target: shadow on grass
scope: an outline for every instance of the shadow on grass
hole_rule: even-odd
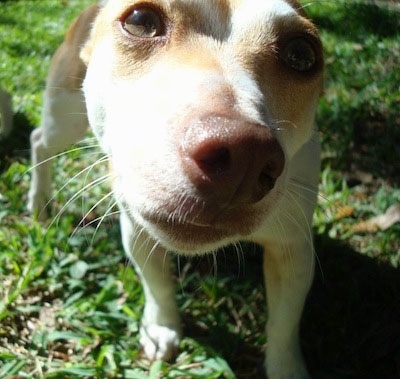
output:
[[[181,296],[180,304],[190,302],[182,310],[184,329],[184,334],[198,342],[208,353],[210,357],[222,357],[226,360],[238,379],[264,378],[264,353],[265,339],[264,332],[266,311],[262,267],[262,256],[261,251],[257,246],[244,244],[243,253],[238,259],[238,252],[232,247],[225,248],[216,255],[215,260],[208,255],[188,258],[184,257],[179,258],[181,267],[188,265],[190,271],[189,276],[195,276],[185,286],[185,295]],[[241,313],[242,319],[238,322],[238,314],[232,316],[236,312]],[[217,272],[213,272],[216,264]]]
[[[374,111],[373,106],[362,104],[355,108],[349,107],[345,104],[339,104],[342,109],[338,116],[332,116],[331,120],[324,124],[321,120],[319,123],[324,130],[334,130],[323,142],[323,146],[334,152],[333,156],[328,156],[323,159],[322,166],[329,166],[342,172],[350,187],[361,184],[378,186],[382,183],[376,181],[381,179],[394,186],[400,186],[400,148],[394,141],[400,140],[400,119],[394,108],[390,112],[379,114]],[[326,111],[320,118],[327,115]]]
[[[350,2],[346,5],[342,6],[335,5],[335,0],[330,4],[335,7],[335,12],[330,12],[329,2],[322,4],[321,7],[322,12],[313,14],[312,19],[321,29],[325,29],[337,35],[345,36],[348,40],[359,40],[366,35],[374,35],[382,37],[389,37],[399,35],[400,21],[399,14],[390,8],[382,7],[375,5],[366,3],[366,4]],[[312,4],[313,8],[317,4]]]
[[[317,270],[313,287],[310,293],[304,315],[302,332],[305,353],[311,369],[316,378],[370,379],[400,378],[400,271],[355,252],[347,246],[323,236],[318,236],[316,243],[321,268]]]
[[[301,331],[303,350],[313,378],[320,379],[367,379],[396,378],[400,377],[400,271],[364,256],[339,242],[324,236],[317,236],[316,245],[319,260],[313,285],[309,295],[304,313]],[[225,358],[238,379],[265,378],[263,371],[263,349],[244,340],[238,335],[228,330],[228,325],[218,324],[203,326],[189,313],[184,317],[185,333]],[[238,277],[238,265],[237,258],[232,256],[227,263],[227,254],[223,254],[218,277],[235,277],[234,291],[238,290],[245,299],[249,297],[249,281],[262,292],[263,284],[261,254],[252,254],[248,257],[245,251],[246,267],[246,276]],[[255,313],[257,318],[263,319],[261,306]],[[263,323],[259,322],[259,332],[263,334]],[[245,289],[241,290],[240,281],[243,281]],[[243,328],[250,328],[254,326],[243,325]]]
[[[400,35],[400,13],[392,8],[374,5],[369,2],[341,1],[324,1],[322,2],[311,2],[308,8],[311,18],[326,35],[325,47],[326,51],[326,96],[321,100],[317,121],[323,135],[324,149],[330,152],[326,161],[332,168],[342,171],[356,184],[364,181],[366,175],[382,179],[395,186],[400,185],[400,150],[395,142],[400,139],[400,129],[399,74],[400,50],[398,42]]]
[[[12,163],[21,158],[29,159],[30,143],[30,134],[33,129],[25,115],[21,113],[15,113],[13,120],[13,127],[11,133],[6,137],[0,135],[0,174]]]

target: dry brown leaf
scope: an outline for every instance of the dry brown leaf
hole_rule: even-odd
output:
[[[387,209],[385,213],[378,216],[372,218],[366,221],[362,221],[356,224],[352,227],[352,231],[359,233],[366,232],[373,233],[380,229],[381,230],[386,230],[396,223],[400,221],[400,204],[395,204]]]
[[[352,216],[354,212],[355,208],[353,206],[345,205],[347,206],[343,206],[339,207],[335,215],[335,220],[339,220],[344,218]]]

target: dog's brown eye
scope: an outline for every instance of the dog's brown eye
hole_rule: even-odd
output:
[[[294,70],[300,72],[308,72],[312,70],[315,66],[317,62],[317,56],[314,47],[311,42],[304,38],[296,38],[288,42],[281,53],[281,58],[285,63],[289,67]]]
[[[142,38],[151,38],[156,37],[162,35],[164,31],[164,27],[161,15],[156,11],[150,8],[143,7],[141,8],[133,9],[129,15],[125,19],[122,23],[123,28],[129,33],[134,36]]]

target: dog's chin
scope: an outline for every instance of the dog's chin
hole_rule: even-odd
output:
[[[194,220],[190,220],[190,216],[186,215],[185,219],[170,219],[167,214],[158,213],[150,214],[141,214],[142,224],[154,240],[158,241],[169,250],[184,254],[200,254],[214,251],[228,244],[247,239],[261,226],[262,220],[265,216],[264,212],[254,209],[238,209],[225,212],[211,221],[202,220],[198,217]]]

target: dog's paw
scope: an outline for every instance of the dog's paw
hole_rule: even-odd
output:
[[[312,379],[308,372],[302,359],[301,356],[294,357],[283,354],[277,359],[273,359],[270,355],[266,360],[266,372],[268,379]]]
[[[290,368],[281,367],[277,368],[273,368],[271,369],[267,368],[267,375],[268,379],[311,379],[311,377],[308,373],[306,369],[304,367],[294,368],[296,369]]]
[[[270,379],[311,379],[311,378],[307,372],[300,372],[292,373],[280,372],[275,374],[273,373],[269,373],[269,370],[267,370],[267,378]]]
[[[167,361],[173,358],[177,353],[180,340],[180,331],[176,328],[152,324],[153,325],[142,326],[140,333],[140,343],[147,358],[151,360],[162,360]]]

